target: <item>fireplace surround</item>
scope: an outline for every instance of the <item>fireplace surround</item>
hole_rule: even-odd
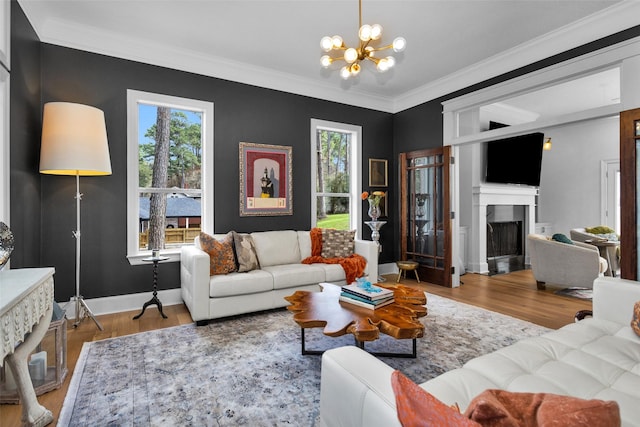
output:
[[[515,185],[488,185],[484,184],[473,188],[472,194],[473,198],[471,236],[469,269],[473,272],[484,274],[489,274],[487,243],[487,225],[488,221],[500,222],[495,218],[487,217],[491,210],[490,206],[522,206],[522,233],[523,237],[535,231],[535,206],[538,189],[534,187]],[[530,264],[526,246],[524,248],[525,264]],[[497,208],[496,212],[501,210]]]

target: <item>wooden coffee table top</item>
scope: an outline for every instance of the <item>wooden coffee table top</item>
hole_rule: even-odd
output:
[[[294,319],[301,328],[310,328],[323,327],[325,335],[335,337],[351,333],[360,342],[377,340],[380,332],[398,339],[410,339],[422,337],[424,332],[424,325],[417,319],[427,314],[426,297],[423,291],[401,285],[393,285],[375,284],[378,286],[393,290],[395,299],[394,303],[374,310],[339,301],[341,286],[321,282],[322,292],[297,291],[292,295],[284,298],[292,304],[286,308],[294,313]]]

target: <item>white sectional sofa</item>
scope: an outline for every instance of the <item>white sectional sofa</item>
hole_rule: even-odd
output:
[[[587,399],[615,400],[619,405],[623,426],[640,426],[640,337],[635,334],[630,326],[634,303],[640,300],[640,283],[607,277],[596,279],[594,283],[593,316],[535,338],[526,339],[492,353],[473,359],[460,368],[445,373],[419,385],[446,404],[457,403],[463,412],[473,398],[486,389],[500,389],[518,392],[545,392]],[[396,413],[395,398],[390,380],[393,369],[382,361],[355,347],[342,347],[325,352],[322,359],[320,413],[320,425],[324,427],[348,426],[353,427],[400,426]]]
[[[338,264],[302,264],[301,261],[311,255],[311,239],[309,231],[282,230],[250,233],[261,269],[210,276],[210,264],[209,255],[201,249],[197,238],[194,246],[183,247],[181,251],[181,295],[190,312],[192,319],[200,325],[206,324],[208,320],[234,315],[287,306],[289,304],[283,297],[293,294],[297,290],[320,290],[318,283],[325,282],[346,285],[344,269]],[[364,257],[367,261],[365,275],[376,280],[378,267],[377,261],[378,249],[375,242],[355,239],[354,252]],[[214,235],[217,239],[221,239],[226,235]]]

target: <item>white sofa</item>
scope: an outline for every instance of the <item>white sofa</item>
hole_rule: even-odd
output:
[[[192,319],[199,325],[205,325],[208,320],[240,314],[288,306],[289,303],[283,297],[293,294],[296,290],[307,290],[320,291],[318,283],[325,282],[340,284],[346,284],[344,269],[339,264],[302,264],[301,261],[311,255],[311,239],[309,231],[282,230],[249,233],[253,240],[260,269],[246,272],[210,276],[210,264],[209,255],[200,248],[198,238],[193,246],[186,246],[181,248],[181,295],[190,312]],[[376,279],[378,266],[377,261],[378,249],[374,241],[355,240],[355,251],[367,260],[365,276]],[[215,238],[221,239],[225,235],[214,235]]]
[[[623,426],[640,426],[640,339],[630,327],[634,302],[640,300],[640,283],[606,277],[596,279],[594,285],[593,316],[538,337],[526,339],[492,353],[472,359],[462,367],[445,373],[419,385],[446,404],[458,403],[463,412],[472,399],[486,389],[503,389],[518,392],[544,392],[590,399],[614,400],[619,404]],[[395,398],[390,379],[393,368],[367,353],[355,347],[342,347],[325,352],[322,359],[320,410],[320,425],[324,427],[347,426],[351,427],[400,426],[396,414]]]

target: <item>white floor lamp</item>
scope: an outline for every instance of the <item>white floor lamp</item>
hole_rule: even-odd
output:
[[[44,105],[40,166],[40,172],[44,174],[76,176],[76,230],[72,233],[76,240],[76,266],[75,327],[87,316],[95,322],[99,329],[103,330],[102,326],[95,317],[80,294],[80,202],[82,195],[79,190],[79,176],[91,176],[112,175],[107,139],[106,127],[103,111],[90,106],[63,102],[51,102]]]

